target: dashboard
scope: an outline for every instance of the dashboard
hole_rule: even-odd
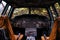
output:
[[[22,16],[18,16],[13,19],[13,23],[12,23],[14,27],[25,28],[39,28],[48,27],[50,23],[49,22],[48,18],[44,16],[34,15],[20,15]]]
[[[13,30],[15,34],[22,33],[24,36],[23,40],[25,40],[28,35],[31,35],[36,37],[37,39],[37,40],[41,39],[40,38],[44,33],[45,31],[47,36],[48,36],[50,32],[50,22],[48,18],[47,17],[34,14],[35,15],[31,14],[23,14],[25,15],[16,16],[16,17],[12,19],[12,22]]]

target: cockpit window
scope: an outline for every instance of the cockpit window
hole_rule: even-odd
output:
[[[60,16],[60,6],[57,2],[55,5],[55,6],[59,16]]]
[[[54,6],[55,6],[57,13],[57,14],[55,14],[55,11],[54,13],[55,8],[53,11],[53,7],[51,5],[50,8],[51,9],[54,20],[58,17],[56,15],[58,14],[58,16],[60,16],[60,7],[58,3],[55,3]]]
[[[44,8],[32,8],[31,10],[31,14],[36,14],[44,16],[49,17],[48,14],[47,10]]]
[[[12,19],[13,18],[16,16],[23,15],[24,14],[28,14],[29,13],[29,9],[27,8],[16,8],[13,13]]]
[[[0,16],[1,14],[2,13],[5,6],[6,6],[6,2],[2,1],[2,3],[0,3]]]
[[[16,8],[13,13],[12,18],[15,18],[13,17],[25,14],[35,14],[45,16],[49,18],[49,16],[47,10],[44,8],[29,8],[31,9],[27,8]]]

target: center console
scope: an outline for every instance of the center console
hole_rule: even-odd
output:
[[[26,28],[25,31],[26,40],[36,40],[37,33],[37,29],[35,28]]]

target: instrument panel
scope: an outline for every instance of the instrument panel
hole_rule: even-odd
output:
[[[17,16],[14,18],[12,20],[13,29],[15,34],[21,33],[25,35],[24,36],[23,40],[24,40],[29,36],[34,36],[37,40],[41,39],[40,38],[44,33],[45,31],[47,36],[48,36],[50,31],[49,32],[50,28],[49,30],[50,26],[50,22],[48,18],[44,16],[42,16],[35,14],[25,14],[23,15]]]
[[[48,19],[47,19],[42,16],[38,16],[38,17],[34,15],[33,16],[29,15],[30,16],[25,17],[27,16],[23,17],[24,16],[20,17],[14,18],[13,26],[15,27],[24,28],[39,28],[48,27],[49,26],[49,22]]]

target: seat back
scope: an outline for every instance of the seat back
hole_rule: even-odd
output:
[[[8,40],[7,36],[6,38],[6,33],[4,29],[0,28],[0,40]]]
[[[13,31],[9,18],[6,16],[1,16],[0,19],[0,26],[1,30],[0,28],[0,33],[1,37],[0,35],[1,40],[8,40],[6,36],[7,33],[9,36],[9,40],[15,40],[14,34]]]
[[[60,17],[56,19],[53,25],[51,33],[49,37],[49,40],[60,40]]]

